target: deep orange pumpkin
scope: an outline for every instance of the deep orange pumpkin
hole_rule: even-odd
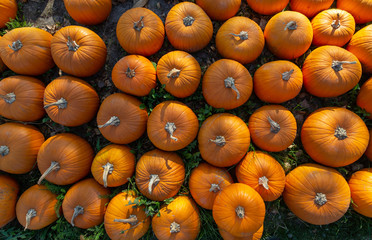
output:
[[[337,8],[345,10],[352,14],[355,19],[356,23],[361,24],[366,23],[372,21],[372,13],[371,15],[372,9],[372,0],[337,0]]]
[[[17,182],[11,177],[7,175],[0,175],[0,228],[4,227],[7,224],[13,220],[16,216],[16,211],[15,206],[16,208],[17,197],[19,190],[19,186]]]
[[[331,6],[334,1],[335,0],[290,0],[290,6],[291,10],[299,12],[303,14],[309,18],[311,18],[321,11],[327,9]]]
[[[367,25],[367,26],[361,29],[357,32],[354,34],[347,47],[347,50],[352,53],[358,58],[361,63],[363,67],[363,72],[372,73],[372,25]]]
[[[67,11],[72,18],[77,22],[81,24],[90,25],[95,25],[100,23],[106,20],[106,19],[110,14],[112,6],[111,0],[64,0],[64,4]]]
[[[224,240],[260,240],[262,236],[264,228],[263,225],[262,225],[260,229],[251,236],[247,237],[236,237],[225,231],[219,228],[219,232],[221,236]]]
[[[365,153],[365,154],[370,161],[372,161],[372,130],[371,128],[369,132],[370,136],[370,139],[369,144]]]
[[[196,0],[196,4],[200,6],[208,15],[211,19],[215,20],[222,21],[226,20],[234,16],[239,10],[241,4],[241,0]]]
[[[0,3],[0,13],[1,11],[0,20],[0,28],[4,28],[5,27],[7,22],[9,22],[10,19],[15,19],[18,8],[17,1],[15,0],[1,0]]]
[[[256,12],[263,15],[273,15],[281,11],[286,7],[289,2],[289,0],[247,0],[247,2],[250,8],[251,8]]]
[[[353,202],[352,206],[355,211],[367,217],[372,218],[372,169],[366,168],[353,173],[349,181],[349,185],[351,192],[351,197]]]
[[[372,119],[372,78],[370,78],[363,84],[357,97],[356,104],[370,114],[368,118],[371,119]]]
[[[4,63],[1,58],[1,53],[0,55],[0,73],[1,73],[6,69],[6,65]],[[0,35],[0,40],[1,42],[1,38],[2,38]]]

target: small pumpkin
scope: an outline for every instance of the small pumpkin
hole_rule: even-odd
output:
[[[89,0],[85,1],[79,0],[64,0],[64,4],[67,11],[72,18],[77,22],[81,24],[90,25],[95,25],[101,23],[107,19],[110,14],[112,6],[111,0]]]
[[[356,104],[370,114],[367,118],[372,119],[372,77],[369,79],[363,84],[357,97]]]
[[[92,178],[88,178],[77,183],[72,186],[67,192],[64,198],[62,205],[63,213],[66,220],[74,227],[85,229],[93,227],[102,223],[104,219],[104,215],[106,210],[106,206],[109,201],[108,195],[110,194],[110,191],[99,184]]]
[[[190,2],[181,2],[172,7],[167,16],[165,22],[165,30],[169,41],[171,45],[177,49],[189,52],[195,52],[200,50],[207,46],[212,38],[213,34],[213,27],[212,22],[208,16],[203,10],[203,9],[194,3]]]
[[[156,87],[156,71],[151,61],[144,57],[139,55],[127,55],[118,61],[115,65],[112,71],[112,80],[115,86],[120,90],[126,93],[137,96],[145,96],[149,94],[151,90]]]
[[[372,218],[372,172],[370,168],[366,168],[353,173],[349,181],[349,186],[351,191],[352,205],[354,210],[359,213],[367,217]]]
[[[325,225],[337,221],[345,214],[349,207],[351,198],[350,195],[350,189],[346,181],[342,175],[334,169],[316,164],[307,163],[309,164],[303,164],[291,171],[286,177],[286,182],[283,197],[284,201],[290,210],[298,217],[304,221],[316,225]]]
[[[363,72],[370,73],[372,73],[372,25],[367,25],[354,34],[349,43],[347,47],[347,50],[353,54],[358,58],[361,63],[363,68]]]
[[[0,28],[4,28],[5,27],[7,22],[9,22],[10,19],[15,19],[18,8],[17,1],[15,0],[1,0],[0,3],[0,12],[2,13],[0,16]]]
[[[141,193],[148,198],[155,201],[162,201],[176,195],[180,189],[185,179],[185,168],[182,160],[175,152],[167,152],[156,149],[144,154],[137,163],[135,180],[138,188]]]
[[[250,63],[257,59],[260,55],[264,47],[265,43],[263,32],[257,23],[246,17],[238,16],[229,19],[221,26],[217,33],[216,38],[216,46],[219,53],[225,58],[232,59],[244,64]]]
[[[122,185],[128,182],[128,178],[131,178],[134,172],[135,164],[135,155],[131,152],[129,147],[121,145],[112,144],[105,147],[97,153],[94,159],[92,164],[91,169],[92,174],[96,181],[105,187],[117,187]]]
[[[371,128],[369,132],[370,136],[370,140],[366,151],[365,154],[370,161],[372,161],[372,130]]]
[[[228,19],[234,16],[239,10],[241,4],[241,0],[196,0],[196,4],[200,6],[207,14],[211,19],[219,21],[223,21]]]
[[[16,211],[15,206],[16,208],[17,197],[19,190],[19,186],[17,182],[11,177],[7,175],[0,175],[0,228],[4,227],[7,224],[13,220],[16,216]]]
[[[372,8],[372,1],[370,0],[337,0],[337,8],[345,10],[352,14],[357,24],[361,24],[366,23],[372,21],[372,14],[371,16]]]
[[[311,18],[314,16],[319,12],[326,9],[330,8],[330,7],[334,1],[335,0],[290,0],[290,6],[291,10],[302,13],[303,14],[309,18]]]
[[[221,236],[224,240],[260,240],[263,234],[263,232],[264,228],[262,224],[261,228],[250,237],[245,237],[239,238],[241,237],[235,237],[229,233],[219,228],[219,232]]]
[[[256,12],[263,15],[273,15],[277,13],[282,11],[287,5],[289,2],[289,0],[247,0],[247,2],[250,8],[251,8]]]
[[[201,77],[201,68],[199,64],[195,58],[190,54],[186,52],[182,51],[172,51],[161,57],[158,63],[157,68],[157,76],[161,84],[165,84],[165,90],[170,93],[174,96],[180,98],[184,98],[189,96],[193,94],[197,89],[199,85]]]

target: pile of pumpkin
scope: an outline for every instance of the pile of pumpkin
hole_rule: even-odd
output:
[[[205,120],[200,129],[198,120],[193,110],[180,101],[166,101],[159,104],[148,114],[146,108],[136,97],[146,96],[155,88],[157,78],[169,93],[180,99],[190,96],[198,89],[202,75],[200,65],[189,52],[196,52],[207,46],[213,35],[212,20],[225,21],[216,34],[216,48],[223,58],[209,66],[202,79],[202,92],[207,103],[215,108],[234,109],[247,102],[253,91],[261,101],[273,104],[280,104],[297,97],[304,83],[305,90],[316,97],[337,97],[355,88],[363,73],[372,73],[372,25],[368,25],[354,34],[356,24],[372,21],[372,1],[350,0],[337,0],[337,9],[328,9],[334,0],[291,0],[290,5],[292,11],[282,11],[290,0],[265,1],[247,0],[249,6],[259,14],[273,15],[262,32],[259,25],[247,17],[234,16],[240,8],[241,0],[197,0],[195,4],[187,1],[177,4],[169,12],[164,25],[156,14],[145,8],[133,8],[123,13],[117,24],[116,32],[120,44],[129,55],[122,58],[112,70],[112,81],[121,92],[110,95],[100,104],[99,96],[92,86],[77,77],[92,76],[102,68],[106,60],[106,45],[97,34],[85,27],[77,26],[62,27],[54,36],[43,30],[31,27],[12,29],[0,39],[0,69],[7,67],[19,75],[4,78],[0,82],[0,116],[16,121],[0,125],[0,170],[12,174],[23,174],[32,170],[36,161],[41,176],[37,184],[26,190],[17,201],[18,183],[8,174],[0,174],[0,228],[16,218],[27,229],[40,229],[54,222],[61,211],[68,222],[73,226],[85,229],[103,223],[110,239],[139,239],[148,231],[151,220],[142,206],[135,206],[136,192],[130,191],[122,192],[109,201],[109,187],[117,187],[127,183],[134,173],[137,188],[148,200],[161,201],[176,197],[169,205],[164,205],[152,219],[152,228],[158,239],[196,239],[201,228],[197,205],[213,211],[213,217],[224,239],[258,239],[262,236],[266,201],[274,201],[282,195],[287,207],[303,221],[318,225],[329,224],[341,218],[348,209],[352,197],[354,211],[372,218],[372,170],[366,169],[355,172],[348,183],[340,173],[331,167],[340,167],[352,164],[364,154],[372,161],[372,144],[367,126],[359,116],[344,108],[330,107],[318,109],[305,120],[301,130],[301,140],[305,150],[316,163],[300,165],[286,176],[282,166],[266,152],[256,151],[247,152],[251,142],[264,151],[275,152],[286,150],[294,141],[298,129],[293,113],[281,105],[266,105],[258,109],[250,116],[248,126],[243,119],[228,113],[215,114]],[[96,117],[98,129],[104,137],[113,143],[96,154],[88,142],[79,136],[69,133],[58,134],[45,140],[43,134],[35,127],[26,123],[41,119],[46,113],[55,122],[65,126],[81,126]],[[66,9],[77,22],[88,25],[97,24],[107,18],[111,10],[111,1],[92,1],[64,0]],[[182,149],[189,145],[196,137],[203,162],[192,171],[189,181],[190,196],[176,196],[185,180],[185,164],[175,151]],[[253,79],[243,64],[251,63],[261,55],[265,44],[274,55],[283,60],[265,63],[255,73]],[[147,131],[148,138],[157,149],[147,152],[137,161],[127,144],[140,138]],[[357,105],[372,114],[372,78],[364,83],[357,98]],[[57,197],[42,184],[44,179],[56,185],[73,185],[65,195],[61,209],[55,209]],[[55,64],[64,72],[73,76],[61,76],[46,86],[35,77],[52,68]],[[180,50],[169,52],[160,58],[156,69],[146,57],[155,54],[163,44],[165,33],[173,47]],[[16,2],[0,0],[0,11],[14,15],[2,16],[0,27],[16,15]],[[303,55],[312,44],[318,47],[307,56],[302,69],[290,61]],[[237,184],[225,168],[235,165]],[[4,12],[2,2],[14,3]],[[91,172],[94,178],[83,179]],[[92,14],[99,8],[101,15]]]

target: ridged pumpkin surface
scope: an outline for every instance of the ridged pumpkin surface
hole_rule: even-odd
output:
[[[106,19],[110,14],[112,6],[112,0],[84,0],[86,1],[78,0],[64,0],[64,4],[67,11],[72,18],[79,23],[87,25],[95,25],[100,23],[106,20]]]
[[[368,168],[365,168],[354,173],[351,177],[349,181],[349,185],[351,192],[351,197],[353,202],[352,206],[355,211],[367,217],[372,218],[372,170]]]
[[[247,2],[250,8],[251,8],[256,12],[260,14],[267,15],[273,15],[281,11],[286,7],[289,2],[289,0],[247,0]]]
[[[372,119],[372,78],[370,78],[363,84],[357,97],[356,104],[370,114],[367,118]]]
[[[372,129],[369,130],[370,135],[370,139],[369,144],[365,153],[365,154],[370,161],[372,161]]]
[[[372,9],[372,0],[337,0],[337,8],[345,10],[352,14],[355,19],[356,23],[361,24],[366,23],[372,21],[372,14],[371,16]]]
[[[211,19],[219,21],[223,21],[228,19],[232,17],[238,12],[241,5],[241,0],[196,0],[195,2],[206,12]]]
[[[19,190],[19,186],[17,182],[11,177],[7,175],[0,175],[0,228],[4,227],[7,224],[13,220],[16,216],[16,211],[15,206],[16,208],[17,197]]]
[[[245,237],[236,237],[227,232],[226,231],[219,228],[219,232],[221,236],[224,240],[260,240],[263,234],[264,226],[263,228],[263,224],[260,229],[251,236]]]
[[[17,1],[15,0],[1,0],[0,3],[0,12],[2,13],[0,16],[0,28],[4,28],[5,27],[7,22],[9,22],[10,18],[13,19],[15,19],[18,8]]]
[[[372,73],[372,25],[367,25],[367,26],[361,29],[353,35],[347,47],[347,50],[352,53],[358,58],[361,63],[363,67],[363,72],[370,73]]]
[[[303,14],[309,18],[311,18],[321,11],[327,9],[331,6],[334,1],[335,0],[290,0],[290,6],[291,10],[299,12]]]

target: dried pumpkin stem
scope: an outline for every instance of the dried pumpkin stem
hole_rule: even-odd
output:
[[[209,192],[214,192],[215,193],[221,190],[221,189],[218,184],[211,184],[211,189],[210,187]]]
[[[265,176],[261,177],[260,176],[258,183],[259,181],[259,185],[261,185],[267,190],[269,190],[269,186],[268,183],[269,181],[267,177]]]
[[[53,106],[58,106],[59,109],[63,109],[67,108],[67,104],[68,104],[67,100],[62,97],[57,101],[49,104],[48,104],[44,106],[44,109],[48,109],[46,108]]]
[[[74,210],[71,220],[71,224],[74,228],[75,224],[74,223],[75,218],[79,215],[84,214],[84,208],[82,206],[78,205],[74,208]]]
[[[338,138],[338,140],[343,140],[347,138],[348,137],[347,135],[347,131],[343,128],[339,126],[338,126],[335,131],[335,132],[334,136]]]
[[[332,68],[337,72],[341,71],[343,68],[343,64],[355,64],[358,62],[354,61],[341,61],[333,60],[332,63]]]
[[[129,78],[131,78],[135,77],[135,69],[130,69],[130,67],[128,67],[125,73],[127,74],[125,75]]]
[[[125,219],[114,219],[114,222],[127,223],[128,223],[133,226],[134,224],[135,226],[138,222],[137,216],[135,215],[130,215],[129,218]]]
[[[294,71],[294,69],[290,69],[292,70],[282,73],[282,80],[287,81],[289,80]]]
[[[75,42],[77,41],[72,41],[71,37],[69,36],[68,35],[68,40],[66,44],[67,44],[68,48],[69,51],[73,51],[76,52],[79,48],[80,46]]]
[[[5,95],[0,95],[0,98],[4,99],[5,102],[10,104],[14,102],[16,100],[16,96],[15,93],[11,92],[13,93],[9,93]]]
[[[269,122],[271,127],[270,131],[273,133],[278,133],[280,130],[280,125],[276,122],[274,120],[273,121],[269,115],[267,118]]]
[[[43,180],[45,179],[47,175],[51,173],[53,171],[58,171],[60,168],[60,164],[58,162],[52,161],[50,166],[42,175],[39,179],[37,183],[38,184],[40,185],[42,181]]]
[[[183,18],[183,22],[186,27],[191,26],[194,22],[195,20],[192,16],[188,15],[190,16],[185,16],[187,17]]]
[[[22,42],[19,40],[15,40],[17,41],[12,42],[12,45],[8,45],[8,47],[14,51],[16,51],[20,50],[23,46]]]
[[[26,214],[26,224],[24,230],[28,229],[29,225],[30,225],[31,219],[37,215],[37,213],[35,209],[29,209]]]
[[[180,224],[176,223],[177,222],[172,222],[170,226],[170,233],[176,233],[180,232]]]
[[[217,136],[215,140],[211,139],[209,141],[214,143],[219,146],[224,146],[226,144],[226,140],[225,140],[224,136]]]
[[[103,166],[102,166],[104,169],[103,175],[103,179],[104,187],[107,188],[107,180],[108,174],[112,174],[112,173],[114,169],[114,165],[108,162]]]
[[[151,174],[150,176],[149,185],[148,183],[148,188],[149,194],[152,194],[153,187],[155,187],[160,181],[160,180],[159,176],[155,174]]]
[[[230,35],[232,35],[236,37],[239,37],[241,41],[242,40],[247,40],[248,38],[248,33],[246,31],[242,31],[238,34],[230,33]]]
[[[1,146],[0,147],[0,155],[3,157],[9,154],[9,150],[8,146],[3,145]]]
[[[235,79],[231,77],[227,77],[224,81],[225,85],[226,88],[230,88],[236,92],[237,94],[237,101],[240,97],[240,94],[238,90],[235,85]]]
[[[335,21],[334,19],[331,25],[334,29],[338,29],[341,25],[340,24],[340,15],[341,14],[337,13],[337,18]]]
[[[243,207],[239,206],[235,209],[235,211],[237,215],[240,219],[243,219],[245,215],[245,209]]]
[[[169,78],[178,78],[180,74],[181,70],[174,68],[167,74],[168,79]]]
[[[141,31],[142,28],[144,28],[144,21],[143,23],[144,16],[141,16],[139,21],[135,22],[134,21],[134,26],[133,28],[137,31]]]
[[[175,123],[169,122],[167,122],[165,126],[165,130],[170,134],[170,138],[176,141],[177,141],[179,140],[175,137],[173,135],[176,129],[177,129]]]
[[[118,126],[120,123],[120,119],[116,116],[112,116],[106,123],[102,125],[98,125],[98,128],[101,128],[109,126]]]
[[[285,30],[289,29],[290,30],[296,30],[297,28],[297,23],[295,21],[291,21],[287,23],[284,29]]]
[[[321,193],[316,193],[315,199],[314,200],[315,204],[319,205],[317,206],[322,206],[327,203],[327,199],[325,194]]]

